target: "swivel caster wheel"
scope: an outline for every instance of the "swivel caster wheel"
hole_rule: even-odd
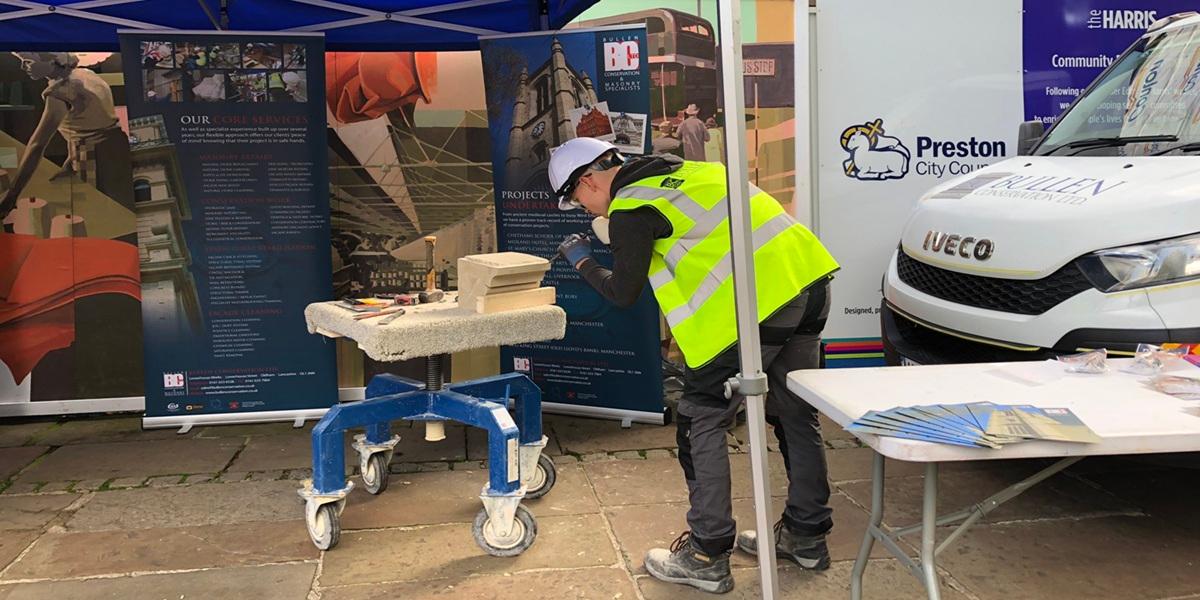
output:
[[[515,517],[510,532],[506,535],[496,531],[485,509],[481,509],[475,518],[472,528],[472,534],[476,542],[484,551],[493,556],[502,557],[511,557],[519,555],[531,546],[535,540],[537,533],[537,526],[534,516],[523,506],[518,506],[515,512]]]
[[[386,453],[382,452],[378,452],[370,456],[361,475],[364,486],[367,492],[373,495],[378,495],[387,489],[389,481],[389,476],[388,463]]]
[[[539,457],[534,474],[526,484],[526,490],[525,499],[532,499],[540,498],[548,493],[554,485],[556,481],[556,468],[552,459],[544,454]]]
[[[321,505],[317,508],[315,514],[311,519],[305,518],[308,532],[313,543],[319,550],[328,550],[336,546],[340,538],[340,511],[337,501]]]

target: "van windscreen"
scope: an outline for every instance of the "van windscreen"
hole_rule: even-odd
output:
[[[1159,137],[1169,141],[1118,143],[1106,145],[1082,145],[1076,150],[1056,153],[1062,155],[1136,156],[1158,153],[1173,147],[1200,142],[1200,26],[1193,25],[1169,29],[1144,36],[1112,66],[1101,77],[1058,121],[1034,153],[1040,155],[1051,154],[1062,148],[1070,148],[1081,140]]]

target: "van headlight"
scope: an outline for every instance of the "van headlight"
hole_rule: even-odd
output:
[[[1080,259],[1079,266],[1092,284],[1102,292],[1112,292],[1167,284],[1200,278],[1200,234],[1193,234],[1188,236],[1150,243],[1113,248],[1095,252]]]

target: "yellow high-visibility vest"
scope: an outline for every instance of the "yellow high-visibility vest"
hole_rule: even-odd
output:
[[[727,195],[725,167],[719,163],[686,161],[673,173],[640,179],[618,190],[610,205],[609,214],[650,206],[671,223],[671,236],[656,240],[648,274],[654,294],[689,367],[699,368],[736,343],[737,335],[728,216],[725,199]],[[773,197],[751,184],[750,213],[753,240],[758,319],[760,323],[816,281],[826,278],[840,267],[832,256],[806,227],[794,220]]]

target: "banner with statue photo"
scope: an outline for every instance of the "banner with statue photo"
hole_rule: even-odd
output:
[[[142,405],[141,297],[137,219],[125,109],[121,57],[117,53],[59,52],[17,52],[0,54],[0,269],[0,416],[140,410]]]
[[[547,178],[547,166],[552,151],[574,137],[593,137],[610,141],[629,155],[645,154],[650,148],[650,87],[646,56],[646,26],[625,26],[482,38],[481,49],[493,159],[498,249],[554,258],[559,243],[570,234],[590,231],[591,218],[583,211],[560,211]],[[567,335],[563,340],[503,348],[501,355],[501,370],[527,372],[543,391],[549,410],[661,422],[663,411],[659,312],[648,285],[637,303],[627,310],[615,307],[600,296],[565,261],[555,260],[543,283],[557,288],[557,301],[568,313]],[[611,267],[611,255],[600,241],[592,242],[597,260]]]

